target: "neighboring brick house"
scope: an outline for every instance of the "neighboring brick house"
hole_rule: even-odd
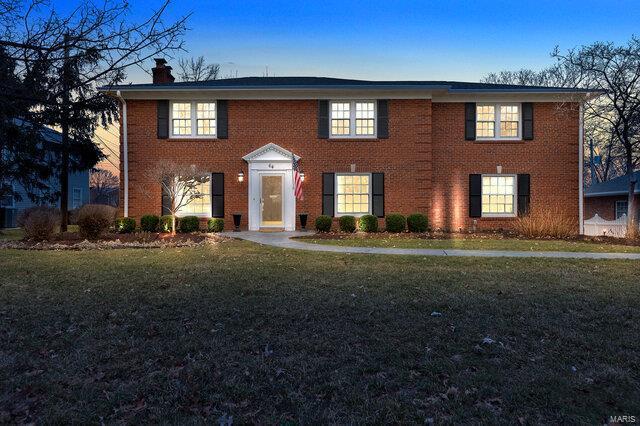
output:
[[[629,175],[625,175],[603,182],[598,182],[585,189],[585,199],[584,203],[585,219],[589,219],[597,214],[602,218],[608,220],[613,220],[618,219],[623,215],[628,215],[629,203],[628,204],[629,184]],[[636,181],[635,195],[636,205],[640,204],[640,170],[633,174]],[[636,213],[640,222],[640,211]]]
[[[582,143],[581,102],[593,93],[583,90],[454,82],[412,81],[370,81],[307,77],[248,77],[192,83],[175,83],[165,60],[157,60],[153,84],[134,84],[100,89],[122,100],[121,153],[121,214],[138,218],[145,214],[163,213],[161,187],[145,180],[145,170],[165,158],[211,172],[211,183],[201,188],[207,196],[186,208],[183,214],[225,217],[227,228],[231,227],[231,213],[242,213],[242,228],[257,229],[272,227],[292,230],[299,226],[298,213],[308,212],[310,225],[318,215],[373,214],[383,218],[386,213],[426,213],[433,228],[457,229],[510,228],[518,215],[552,208],[576,218],[576,232],[581,212],[581,173]],[[295,200],[292,181],[292,154],[299,158],[303,177],[304,200]]]

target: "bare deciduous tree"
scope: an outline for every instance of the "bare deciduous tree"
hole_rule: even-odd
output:
[[[89,182],[91,194],[91,202],[101,204],[110,204],[111,195],[119,189],[119,178],[110,171],[102,169],[95,169],[91,171]]]
[[[92,142],[93,134],[97,125],[106,126],[118,119],[118,103],[96,89],[101,86],[109,87],[123,82],[130,67],[143,65],[146,61],[164,52],[182,50],[187,16],[168,22],[163,19],[170,0],[160,0],[159,7],[137,22],[131,19],[129,2],[122,0],[84,0],[63,15],[56,10],[54,2],[39,0],[29,0],[12,5],[5,0],[0,0],[0,4],[9,4],[0,10],[10,10],[9,16],[0,16],[0,48],[4,49],[6,60],[15,62],[14,73],[29,90],[16,92],[15,87],[8,79],[0,80],[0,91],[5,94],[4,99],[25,100],[38,106],[29,110],[29,120],[35,125],[60,127],[62,136],[58,165],[62,219],[62,231],[66,229],[68,210],[68,173],[74,168],[73,158],[89,159],[83,167],[94,165],[99,158],[99,151]]]
[[[597,42],[590,45],[570,50],[563,54],[556,49],[553,56],[578,70],[580,74],[579,80],[583,86],[606,91],[601,98],[586,105],[588,114],[608,123],[615,136],[613,141],[621,149],[624,159],[625,175],[629,177],[628,194],[627,236],[633,238],[638,235],[637,206],[635,194],[636,181],[634,171],[640,164],[640,39],[633,37],[626,45],[617,46],[612,43]]]
[[[198,58],[180,59],[178,64],[179,68],[178,72],[179,80],[187,82],[193,82],[215,80],[219,78],[220,70],[220,64],[207,64],[203,55],[198,57]]]
[[[203,172],[193,165],[189,166],[176,163],[170,160],[164,160],[159,162],[154,166],[146,171],[145,175],[150,185],[156,188],[160,185],[162,192],[162,208],[169,212],[172,217],[172,233],[175,233],[176,215],[182,208],[188,205],[194,200],[202,198],[203,194],[198,189],[199,185],[210,181],[210,175]],[[145,192],[150,195],[154,193],[151,188]]]

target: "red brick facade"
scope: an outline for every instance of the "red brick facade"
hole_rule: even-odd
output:
[[[308,212],[310,225],[322,209],[322,172],[349,172],[353,163],[357,172],[385,172],[385,212],[426,213],[433,226],[455,230],[468,228],[474,221],[468,217],[468,175],[474,173],[495,173],[498,165],[502,165],[502,173],[528,173],[531,177],[531,211],[554,206],[578,218],[578,111],[574,104],[534,103],[534,140],[512,142],[464,141],[464,103],[433,103],[429,100],[392,100],[388,103],[389,139],[319,139],[317,133],[318,100],[228,100],[228,139],[156,139],[156,100],[127,100],[129,160],[129,215],[138,219],[144,214],[161,214],[161,187],[145,180],[144,170],[163,158],[196,165],[204,170],[225,173],[225,220],[227,229],[231,227],[231,213],[243,213],[242,228],[247,226],[248,198],[248,181],[238,182],[237,175],[242,170],[247,177],[247,164],[241,157],[260,147],[272,142],[299,155],[306,180],[303,185],[305,197],[297,206],[297,212]],[[511,227],[515,219],[499,219],[477,218],[477,228]]]

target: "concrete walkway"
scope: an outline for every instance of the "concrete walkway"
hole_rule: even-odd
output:
[[[314,235],[312,232],[269,232],[244,231],[240,232],[226,232],[221,235],[233,238],[237,238],[257,243],[281,248],[325,252],[360,254],[381,254],[404,255],[439,256],[474,257],[504,257],[527,258],[562,258],[585,259],[619,259],[640,260],[640,253],[607,253],[573,252],[531,251],[502,251],[447,249],[413,249],[370,247],[359,247],[337,246],[307,243],[300,240],[292,240],[293,237]]]

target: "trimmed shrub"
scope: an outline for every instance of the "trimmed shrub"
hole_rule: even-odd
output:
[[[178,228],[182,233],[189,233],[194,232],[199,230],[199,218],[195,216],[185,216],[180,219],[180,222]]]
[[[17,224],[23,229],[26,239],[41,241],[50,239],[59,228],[61,219],[60,213],[58,209],[51,207],[40,206],[38,207],[32,207],[24,210],[18,215]]]
[[[135,232],[136,227],[136,223],[135,219],[128,217],[121,218],[117,218],[115,222],[115,226],[116,232],[121,233],[131,233]]]
[[[86,204],[79,209],[78,216],[78,221],[79,233],[83,238],[92,239],[98,239],[103,233],[107,231],[114,222],[116,211],[114,207],[106,205],[96,204]]]
[[[141,219],[140,223],[142,231],[149,232],[156,232],[160,221],[160,217],[156,215],[143,215]]]
[[[159,218],[159,231],[164,233],[171,232],[172,230],[172,216],[170,215],[164,215]],[[176,217],[176,227],[180,226],[179,225],[179,218]]]
[[[341,216],[339,219],[339,227],[340,231],[348,233],[352,233],[355,231],[356,227],[356,220],[354,216],[346,215],[345,216]]]
[[[210,218],[208,221],[208,231],[211,232],[222,232],[224,229],[224,219],[222,218]]]
[[[77,208],[75,209],[73,209],[69,210],[68,215],[68,225],[77,225],[78,211],[80,210]]]
[[[365,215],[360,218],[358,224],[358,229],[363,232],[374,233],[378,231],[378,218],[373,215]]]
[[[404,232],[406,227],[406,220],[404,216],[400,214],[396,213],[391,213],[386,216],[385,221],[385,227],[387,232],[396,233]]]
[[[418,233],[423,233],[427,231],[428,227],[428,219],[425,214],[417,213],[413,213],[407,217],[407,226],[409,232]]]
[[[528,238],[556,238],[560,239],[570,237],[576,235],[578,230],[578,222],[564,211],[556,208],[551,210],[541,211],[520,217],[515,221],[514,230],[521,235]]]
[[[332,222],[332,218],[329,216],[325,215],[321,215],[316,218],[315,223],[315,227],[318,232],[328,232],[331,230]]]

